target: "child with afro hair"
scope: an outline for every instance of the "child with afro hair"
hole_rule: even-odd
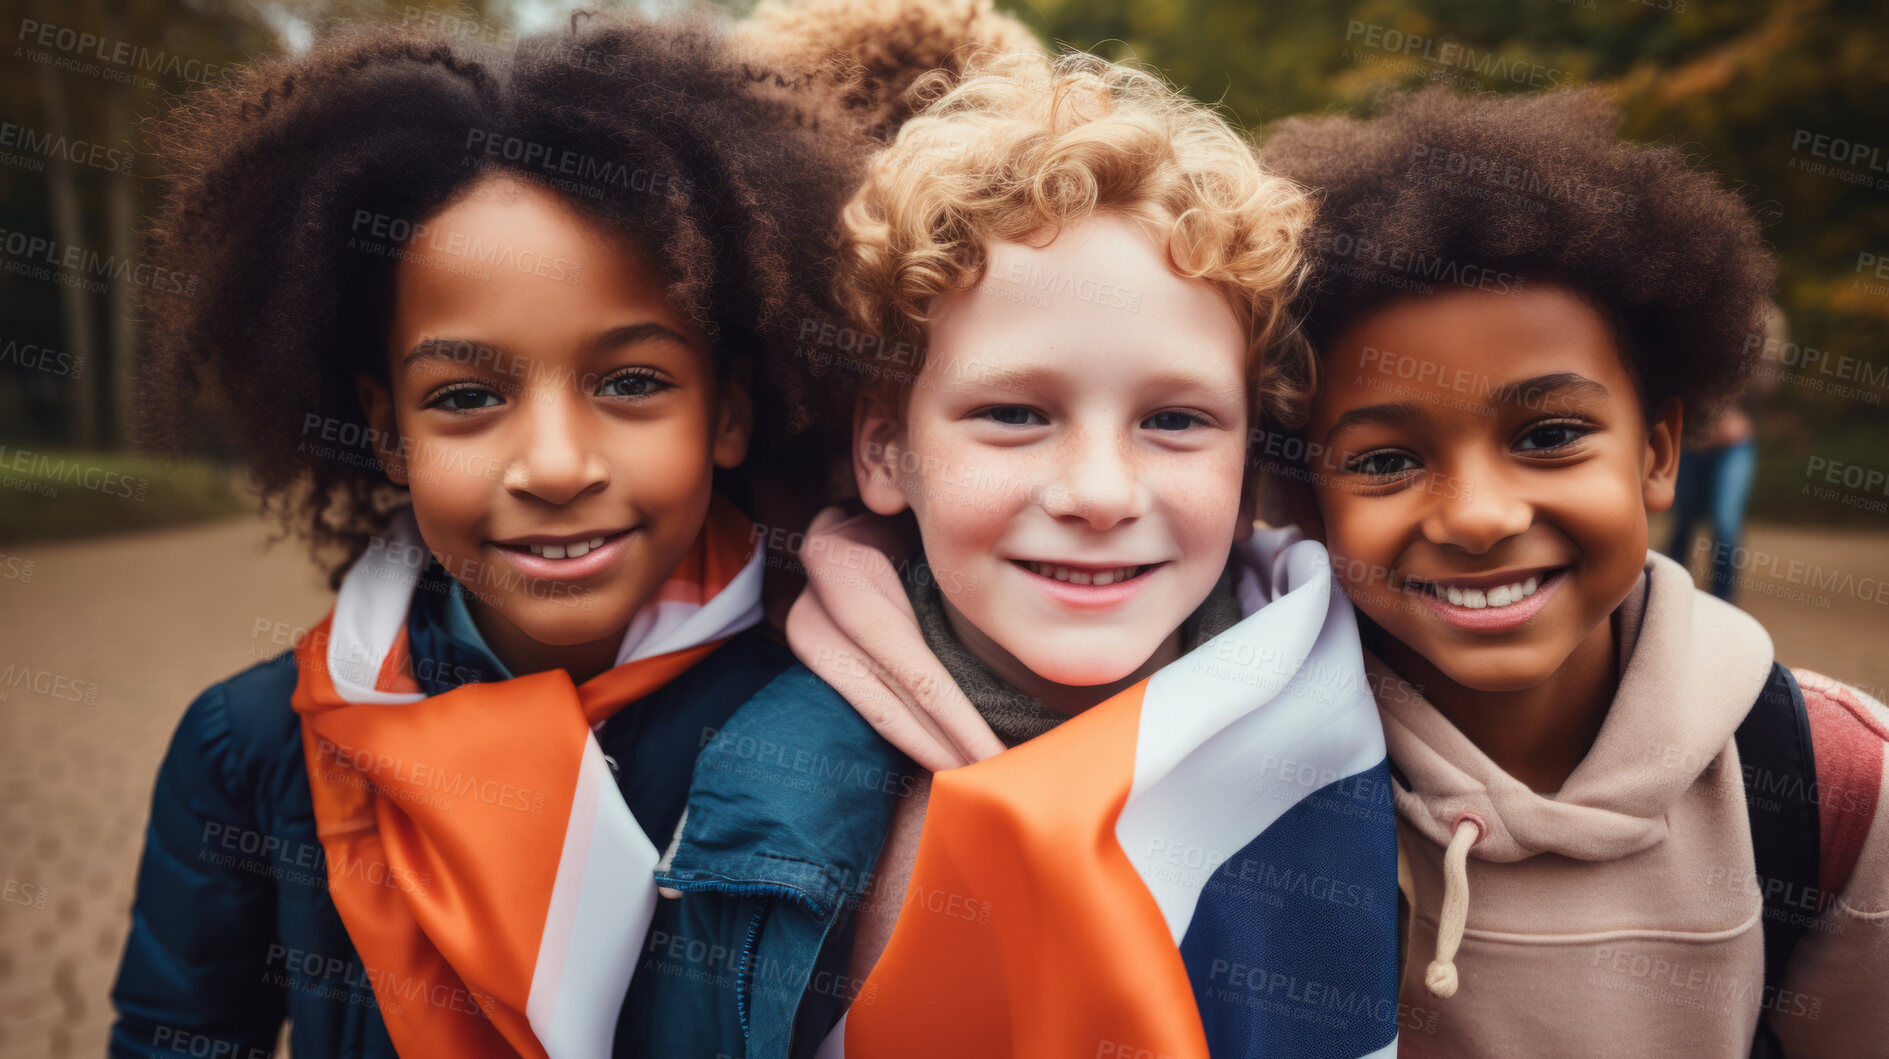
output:
[[[1763,1055],[1850,1056],[1880,1049],[1889,1003],[1889,804],[1881,797],[1888,726],[1881,703],[1830,678],[1781,666],[1757,621],[1696,588],[1684,567],[1648,549],[1649,516],[1670,506],[1683,433],[1744,384],[1776,271],[1745,204],[1674,148],[1619,143],[1617,110],[1590,91],[1500,98],[1432,90],[1392,100],[1373,116],[1288,119],[1272,130],[1263,157],[1318,197],[1313,277],[1297,306],[1318,356],[1295,387],[1305,396],[1261,441],[1261,455],[1285,484],[1283,507],[1328,545],[1339,579],[1357,607],[1391,758],[1407,901],[1400,1052],[1424,1056]]]
[[[166,201],[151,236],[154,263],[195,280],[194,294],[153,301],[149,336],[166,426],[181,434],[208,390],[271,509],[330,563],[340,590],[333,613],[285,652],[209,688],[186,711],[159,772],[115,1003],[112,1054],[269,1054],[286,1019],[293,1053],[313,1056],[670,1054],[709,1031],[685,1022],[659,1031],[647,996],[670,983],[637,961],[644,938],[668,931],[651,876],[658,851],[677,829],[702,732],[712,731],[792,662],[762,627],[763,522],[795,526],[820,498],[821,440],[848,388],[800,345],[836,321],[824,279],[835,219],[877,128],[897,119],[897,59],[821,58],[819,18],[807,19],[788,59],[704,16],[668,21],[582,15],[513,49],[370,27],[353,29],[186,100],[163,125]]]

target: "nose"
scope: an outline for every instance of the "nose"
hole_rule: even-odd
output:
[[[1086,521],[1092,529],[1103,530],[1139,516],[1145,508],[1146,496],[1127,440],[1110,431],[1073,431],[1063,444],[1057,480],[1050,485],[1043,499],[1044,509],[1056,518]]]
[[[1484,554],[1503,540],[1524,533],[1533,522],[1533,505],[1499,474],[1490,469],[1482,473],[1462,474],[1430,479],[1430,486],[1437,494],[1422,522],[1422,532],[1431,543],[1454,546],[1472,554]]]
[[[525,398],[530,410],[514,420],[521,423],[513,457],[507,464],[502,484],[515,496],[531,498],[553,505],[565,505],[587,494],[607,487],[611,471],[584,412],[565,399],[544,399],[535,401]]]

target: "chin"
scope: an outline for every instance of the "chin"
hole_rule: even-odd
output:
[[[1058,684],[1075,687],[1097,686],[1117,682],[1133,674],[1154,651],[1152,647],[1145,650],[1139,648],[1114,652],[1094,652],[1080,654],[1073,652],[1046,652],[1015,655],[1019,660],[1038,676]],[[1127,665],[1121,660],[1127,656],[1140,660]]]
[[[1559,660],[1544,659],[1532,654],[1510,656],[1474,660],[1473,664],[1440,666],[1446,676],[1463,687],[1482,692],[1514,692],[1536,687],[1552,676],[1559,666]]]
[[[555,613],[524,616],[524,620],[514,621],[519,630],[538,643],[554,647],[570,647],[594,643],[609,635],[612,629],[621,630],[627,627],[628,619],[613,623],[606,618],[600,618],[596,612],[585,612],[574,604],[569,606],[558,606]]]

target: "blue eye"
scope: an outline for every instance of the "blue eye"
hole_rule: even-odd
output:
[[[1144,420],[1142,425],[1151,429],[1166,431],[1180,431],[1196,425],[1204,425],[1206,421],[1197,415],[1178,411],[1163,411],[1155,414]]]
[[[497,393],[486,387],[469,385],[448,390],[436,395],[425,407],[439,407],[451,412],[467,412],[493,406],[501,402],[502,398]]]
[[[610,377],[600,383],[597,391],[599,396],[623,398],[633,400],[647,399],[675,386],[646,370],[631,370]]]
[[[978,415],[1006,425],[1020,426],[1034,425],[1033,418],[1047,424],[1046,419],[1033,410],[1020,406],[998,406],[980,411]]]
[[[1409,473],[1419,468],[1416,459],[1410,454],[1393,450],[1379,450],[1352,457],[1342,466],[1346,472],[1370,477],[1387,478]]]
[[[1517,442],[1515,447],[1518,451],[1531,452],[1551,452],[1563,450],[1573,445],[1593,431],[1582,424],[1567,422],[1539,424],[1530,428]]]

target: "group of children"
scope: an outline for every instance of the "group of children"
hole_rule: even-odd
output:
[[[1618,143],[1615,111],[1591,92],[1483,98],[1430,89],[1367,116],[1285,120],[1259,145],[1146,71],[1041,46],[984,2],[780,0],[738,23],[592,16],[508,50],[410,35],[342,36],[186,101],[165,128],[169,193],[152,242],[161,263],[199,276],[199,295],[155,305],[150,339],[175,417],[207,386],[219,397],[268,502],[335,564],[335,608],[291,652],[216,684],[189,706],[159,773],[115,1007],[113,1055],[272,1055],[286,1018],[291,1051],[316,1056],[1160,1056],[1870,1055],[1889,1028],[1889,809],[1882,806],[1889,713],[1851,687],[1777,663],[1765,630],[1648,548],[1648,518],[1671,504],[1681,440],[1744,381],[1775,271],[1745,204],[1675,150]]]

